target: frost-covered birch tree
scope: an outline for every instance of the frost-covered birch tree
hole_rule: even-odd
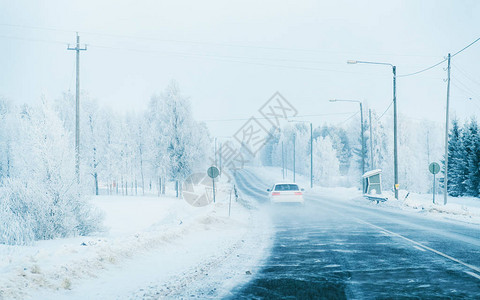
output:
[[[42,101],[41,106],[33,108],[25,106],[17,116],[19,120],[17,129],[15,142],[12,146],[14,172],[11,178],[2,182],[0,202],[0,243],[17,244],[24,244],[36,240],[87,234],[99,228],[101,217],[85,200],[81,193],[75,174],[74,157],[74,148],[70,141],[69,135],[57,113],[47,101]]]

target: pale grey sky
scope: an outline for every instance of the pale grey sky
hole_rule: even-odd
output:
[[[392,99],[391,69],[385,66],[347,65],[345,60],[352,59],[389,62],[398,66],[398,75],[416,71],[440,61],[449,52],[454,53],[480,36],[480,1],[214,1],[52,1],[0,0],[0,95],[15,102],[37,102],[42,95],[52,99],[59,98],[62,92],[74,88],[74,52],[66,50],[66,44],[75,42],[75,30],[80,32],[82,44],[88,44],[88,50],[81,55],[81,86],[93,99],[120,112],[145,109],[152,94],[159,93],[173,79],[177,81],[184,94],[190,96],[195,117],[200,120],[246,118],[257,115],[257,110],[274,92],[279,91],[299,110],[299,114],[325,114],[357,111],[357,107],[350,104],[328,103],[329,98],[363,99],[378,113],[383,112]],[[398,98],[399,112],[414,117],[441,121],[444,117],[446,72],[440,66],[420,75],[398,79]],[[480,42],[453,59],[452,110],[461,117],[480,113]],[[214,135],[232,135],[242,122],[207,122]],[[342,121],[348,114],[307,118],[317,124]]]

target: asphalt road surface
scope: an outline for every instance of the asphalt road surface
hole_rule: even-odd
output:
[[[233,290],[230,298],[235,299],[370,299],[412,298],[417,299],[480,299],[480,227],[466,223],[432,219],[417,213],[409,213],[374,205],[360,205],[347,201],[332,200],[313,195],[305,195],[306,207],[269,205],[266,189],[274,183],[265,182],[250,172],[242,171],[237,174],[236,179],[241,192],[265,204],[265,208],[270,210],[275,229],[274,241],[270,257],[264,262],[258,274],[253,274],[250,282]]]

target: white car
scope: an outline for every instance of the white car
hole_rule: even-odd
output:
[[[269,198],[271,203],[299,203],[303,205],[304,203],[303,193],[304,189],[300,189],[296,183],[277,183],[270,189],[266,189],[269,193]]]

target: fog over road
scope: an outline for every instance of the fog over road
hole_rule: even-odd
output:
[[[270,210],[275,232],[271,255],[249,283],[232,291],[231,298],[316,298],[342,299],[401,298],[409,297],[420,298],[463,298],[478,299],[480,295],[480,226],[454,221],[435,219],[416,213],[402,211],[375,205],[360,205],[346,199],[340,201],[309,194],[305,195],[306,207],[288,206],[270,206],[266,189],[274,183],[264,181],[251,172],[243,170],[237,174],[236,179],[240,191],[245,195],[257,200]]]

